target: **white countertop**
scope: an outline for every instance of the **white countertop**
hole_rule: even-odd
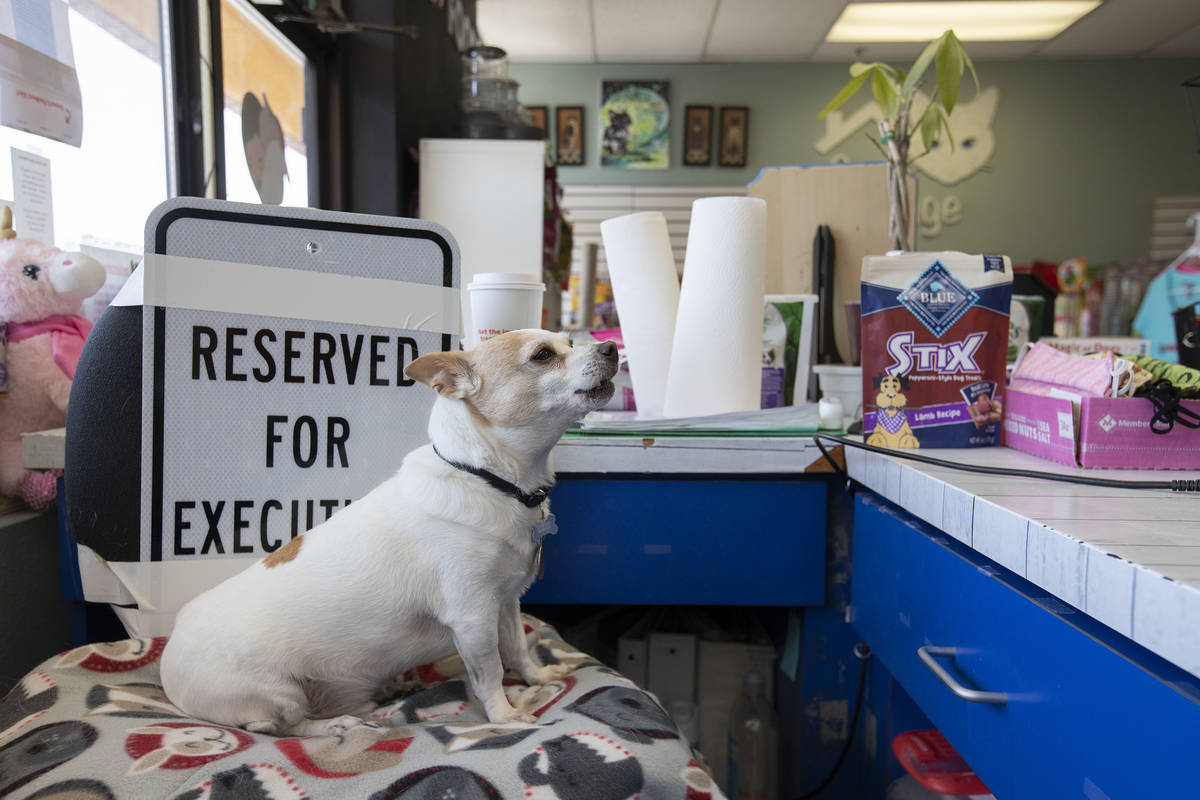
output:
[[[978,474],[931,466],[847,447],[846,458],[851,477],[1062,600],[1186,670],[1200,677],[1200,496],[1160,490],[1118,489],[1022,478]],[[985,448],[969,450],[920,450],[922,454],[947,460],[1056,473],[1141,481],[1200,477],[1194,473],[1139,470],[1073,469],[1008,448]]]

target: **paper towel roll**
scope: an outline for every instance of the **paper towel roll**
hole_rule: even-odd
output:
[[[665,217],[661,212],[644,212],[608,219],[600,224],[611,282],[633,386],[639,416],[659,417],[663,415],[668,371],[679,300],[680,288]]]
[[[667,417],[689,416],[758,409],[761,405],[761,360],[765,267],[766,205],[763,199],[743,197],[716,197],[696,200],[693,205],[678,312],[673,342],[664,411]]]

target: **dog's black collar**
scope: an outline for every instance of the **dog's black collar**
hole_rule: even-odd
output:
[[[447,459],[433,444],[433,451],[447,463],[453,467],[481,478],[500,491],[513,497],[527,507],[534,508],[542,504],[547,499],[549,487],[541,487],[530,493],[523,492],[519,487],[489,471]]]

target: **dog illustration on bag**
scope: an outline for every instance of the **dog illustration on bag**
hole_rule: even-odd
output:
[[[890,448],[920,448],[919,441],[911,429],[905,409],[907,398],[902,392],[910,389],[909,383],[906,377],[889,374],[885,372],[873,378],[873,383],[877,390],[875,426],[866,443],[874,446]]]

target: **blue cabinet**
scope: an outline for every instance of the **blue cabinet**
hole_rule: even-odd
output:
[[[823,605],[824,599],[826,482],[819,480],[739,477],[726,480],[680,476],[561,476],[551,495],[560,533],[546,540],[544,552],[545,575],[522,599],[527,603],[728,605],[781,606]]]
[[[1197,679],[1121,636],[868,491],[856,498],[851,593],[856,628],[886,667],[1001,800],[1159,798],[1200,796],[1195,769],[1200,752],[1200,689]],[[956,696],[917,653],[924,646],[955,647],[953,655],[932,659],[946,671],[946,677],[969,689],[1004,693],[1004,703],[968,702]]]

